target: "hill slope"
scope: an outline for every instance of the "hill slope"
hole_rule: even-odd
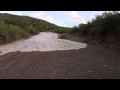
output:
[[[13,15],[5,13],[6,14],[0,14],[0,44],[2,44],[14,41],[18,39],[29,37],[31,35],[37,34],[42,31],[50,30],[54,30],[52,31],[59,29],[63,28],[64,27],[60,27],[56,25],[43,20],[34,18],[27,16],[23,16]]]
[[[16,25],[24,29],[29,26],[35,27],[37,29],[45,29],[46,30],[58,28],[58,26],[54,24],[48,22],[40,19],[34,18],[27,16],[22,16],[7,14],[0,14],[0,21],[3,20],[1,21],[5,21],[6,24],[11,24]]]

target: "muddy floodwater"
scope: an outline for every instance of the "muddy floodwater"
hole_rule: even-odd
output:
[[[47,32],[40,32],[39,34],[31,37],[32,38],[21,40],[19,40],[9,44],[4,45],[0,45],[0,55],[6,54],[6,53],[19,51],[24,52],[39,51],[41,52],[46,51],[51,51],[62,50],[66,50],[77,49],[84,48],[88,45],[86,43],[82,43],[68,40],[63,39],[59,39],[58,36],[58,34],[57,33]]]

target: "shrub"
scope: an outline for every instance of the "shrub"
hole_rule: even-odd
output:
[[[57,36],[61,39],[66,39],[66,37],[67,39],[66,34],[61,34]]]
[[[76,26],[75,26],[71,29],[71,33],[78,33],[79,32],[79,28]]]
[[[71,31],[73,33],[77,33],[83,36],[87,36],[86,35],[93,37],[100,37],[104,39],[106,35],[111,34],[111,33],[115,36],[120,37],[120,13],[118,12],[105,12],[101,15],[97,15],[96,18],[95,18],[86,24],[81,24],[77,27],[73,27]]]

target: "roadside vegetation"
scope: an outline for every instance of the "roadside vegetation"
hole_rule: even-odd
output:
[[[120,42],[120,13],[118,12],[112,11],[114,12],[105,12],[101,15],[97,15],[95,18],[88,22],[86,23],[88,24],[79,24],[79,26],[76,26],[72,28],[71,33],[75,33],[74,34],[76,33],[82,36],[87,36],[91,38],[92,39],[98,39],[102,41],[115,42],[113,41],[118,42]]]

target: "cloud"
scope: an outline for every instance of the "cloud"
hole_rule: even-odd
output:
[[[22,11],[0,11],[0,13],[6,13],[18,15],[22,15]]]
[[[76,23],[87,23],[84,16],[80,16],[78,12],[76,11],[71,11],[71,18],[70,16],[71,20],[76,21]]]
[[[76,11],[71,11],[70,15],[71,13],[71,17],[76,18],[76,19],[79,18],[79,13]]]
[[[66,24],[66,26],[73,27],[73,26],[77,26],[81,23],[85,23],[84,24],[88,22],[86,21],[84,16],[78,15],[80,14],[76,11],[71,11],[68,18],[64,24]]]
[[[35,12],[28,14],[32,17],[33,17],[41,19],[47,21],[51,23],[56,24],[53,18],[49,15],[45,15],[44,12],[40,11],[39,12]]]
[[[55,25],[55,21],[53,20],[54,19],[49,16],[45,17],[42,19],[45,20],[51,23],[54,23]]]
[[[55,22],[53,18],[49,15],[45,15],[43,11],[36,11],[38,12],[34,11],[29,12],[21,11],[0,11],[0,13],[7,13],[17,15],[23,15],[24,12],[25,14],[25,15],[37,18],[47,21],[51,23],[54,23],[55,25]]]
[[[18,15],[30,16],[32,17],[41,19],[47,21],[51,23],[58,24],[56,25],[70,27],[77,26],[81,23],[87,23],[87,21],[91,21],[94,17],[95,19],[95,16],[99,14],[100,15],[105,11],[0,11],[0,13],[8,13]],[[118,12],[120,12],[119,10]]]
[[[42,12],[38,12],[30,14],[35,16],[34,17],[40,18],[39,17],[43,16],[44,13]]]

